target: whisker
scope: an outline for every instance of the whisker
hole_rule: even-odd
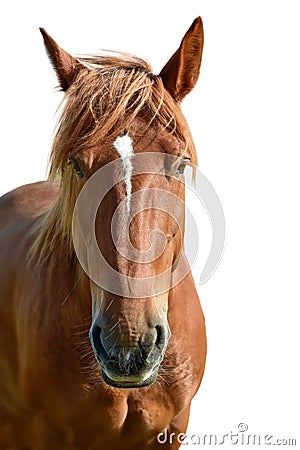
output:
[[[120,320],[118,320],[115,325],[112,326],[109,331],[109,334],[104,337],[104,339],[109,339],[112,335],[114,333],[115,329],[118,325],[120,322]]]
[[[74,333],[73,332],[73,336],[77,336],[86,334],[87,336],[89,333],[89,329],[87,330],[81,331]]]
[[[112,299],[109,304],[105,310],[105,312],[107,312],[112,304],[114,299]]]
[[[71,296],[73,292],[74,292],[78,285],[82,277],[82,272],[80,272],[80,273],[72,288],[64,299],[61,304],[61,306],[64,306],[67,301]]]

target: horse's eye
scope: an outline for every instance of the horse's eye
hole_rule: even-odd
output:
[[[71,157],[70,156],[69,161],[72,163],[77,176],[80,178],[83,178],[84,177],[84,173],[82,169],[80,167],[76,159],[75,159]]]
[[[190,158],[185,157],[185,158],[182,159],[176,170],[175,176],[176,175],[182,175],[184,172],[186,165],[190,162]]]

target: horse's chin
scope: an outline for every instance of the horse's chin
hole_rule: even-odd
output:
[[[129,379],[125,377],[124,378],[120,377],[115,377],[109,376],[102,368],[102,377],[105,383],[113,387],[118,388],[123,388],[127,389],[134,388],[140,388],[149,386],[155,382],[157,378],[159,368],[157,366],[150,374],[147,378],[142,378],[141,380],[137,379]]]

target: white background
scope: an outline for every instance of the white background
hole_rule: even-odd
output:
[[[183,109],[190,125],[198,150],[200,170],[206,175],[217,191],[225,212],[227,228],[227,241],[224,255],[216,274],[199,291],[207,323],[208,345],[207,367],[201,388],[193,402],[189,433],[215,433],[221,438],[224,433],[236,432],[240,421],[248,424],[250,433],[272,434],[278,438],[299,437],[299,257],[300,245],[299,182],[300,34],[298,2],[290,0],[217,0],[153,1],[149,2],[127,1],[16,1],[11,0],[2,7],[0,23],[1,43],[1,161],[0,194],[19,185],[44,178],[55,122],[54,113],[62,97],[54,88],[57,84],[46,56],[38,27],[43,26],[63,48],[74,54],[94,52],[101,48],[127,51],[148,60],[157,74],[176,48],[195,16],[202,15],[205,29],[205,47],[200,79],[196,88],[183,103]],[[193,444],[182,448],[198,448]]]

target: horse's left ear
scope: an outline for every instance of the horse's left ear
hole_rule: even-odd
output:
[[[181,45],[161,71],[160,75],[163,81],[165,87],[176,101],[179,102],[192,90],[196,83],[198,78],[200,69],[204,39],[202,18],[198,17],[194,21],[182,40]]]
[[[44,41],[45,46],[50,60],[55,70],[62,89],[65,91],[68,89],[75,79],[78,74],[84,67],[80,62],[61,48],[58,45],[48,33],[42,28],[40,28]]]

